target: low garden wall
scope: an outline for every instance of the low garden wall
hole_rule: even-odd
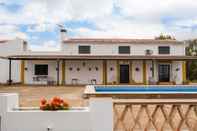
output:
[[[73,110],[69,111],[11,111],[7,112],[6,118],[7,120],[7,130],[10,131],[48,131],[46,130],[53,131],[91,131],[91,127],[89,125],[90,121],[89,114],[89,110],[71,111]]]
[[[0,94],[0,115],[1,119],[0,124],[0,131],[102,131],[111,131],[113,130],[112,113],[112,107],[109,101],[102,102],[102,100],[97,100],[91,99],[90,101],[90,105],[89,107],[77,109],[78,108],[72,108],[69,110],[54,111],[30,110],[19,110],[18,103],[18,94]]]
[[[163,130],[168,131],[168,130],[175,131],[196,131],[197,127],[197,98],[190,97],[176,98],[151,98],[137,98],[125,93],[124,94],[113,93],[109,94],[103,93],[102,94],[96,93],[88,94],[85,92],[89,98],[89,106],[85,108],[69,108],[69,110],[53,111],[47,111],[31,109],[27,110],[18,107],[18,94],[0,94],[0,131],[122,131],[135,130],[146,131],[150,130],[159,131]]]

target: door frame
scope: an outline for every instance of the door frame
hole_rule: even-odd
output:
[[[163,82],[161,81],[160,80],[160,74],[159,76],[160,71],[159,73],[160,69],[159,70],[160,66],[161,65],[168,65],[169,67],[169,81],[165,81],[168,82],[172,81],[171,80],[171,72],[172,66],[171,68],[171,63],[158,63],[158,74],[157,72],[158,76],[158,82]]]
[[[119,80],[118,83],[121,84],[130,84],[130,76],[131,78],[130,71],[131,68],[130,65],[131,67],[130,63],[126,64],[127,63],[123,64],[125,63],[121,64],[119,64],[119,68],[118,72],[119,76]],[[121,81],[121,73],[120,75],[121,71],[120,72],[121,68],[121,65],[125,65],[128,66],[128,82],[126,83],[121,83],[120,79]]]

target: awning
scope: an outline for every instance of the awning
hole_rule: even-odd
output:
[[[151,55],[145,55],[141,56],[133,55],[127,56],[129,55],[62,55],[56,54],[50,55],[39,55],[33,54],[35,55],[13,55],[5,57],[8,59],[17,60],[174,60],[178,61],[187,60],[197,60],[197,56],[175,56],[173,55],[169,56]]]

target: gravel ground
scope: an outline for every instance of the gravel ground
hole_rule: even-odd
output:
[[[82,97],[85,87],[81,86],[72,87],[70,86],[55,86],[51,87],[45,86],[0,86],[0,94],[1,92],[6,93],[18,93],[19,95],[20,106],[30,107],[33,106],[39,106],[39,102],[41,98],[51,99],[52,97],[57,96],[58,96],[69,102],[71,106],[85,106],[87,105],[87,101],[82,98]]]

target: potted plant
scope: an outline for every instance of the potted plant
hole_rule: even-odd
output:
[[[68,102],[65,101],[59,97],[55,97],[53,98],[49,101],[48,102],[45,98],[41,99],[40,104],[40,109],[43,110],[53,110],[51,111],[60,110],[68,110],[69,109],[69,105]]]

